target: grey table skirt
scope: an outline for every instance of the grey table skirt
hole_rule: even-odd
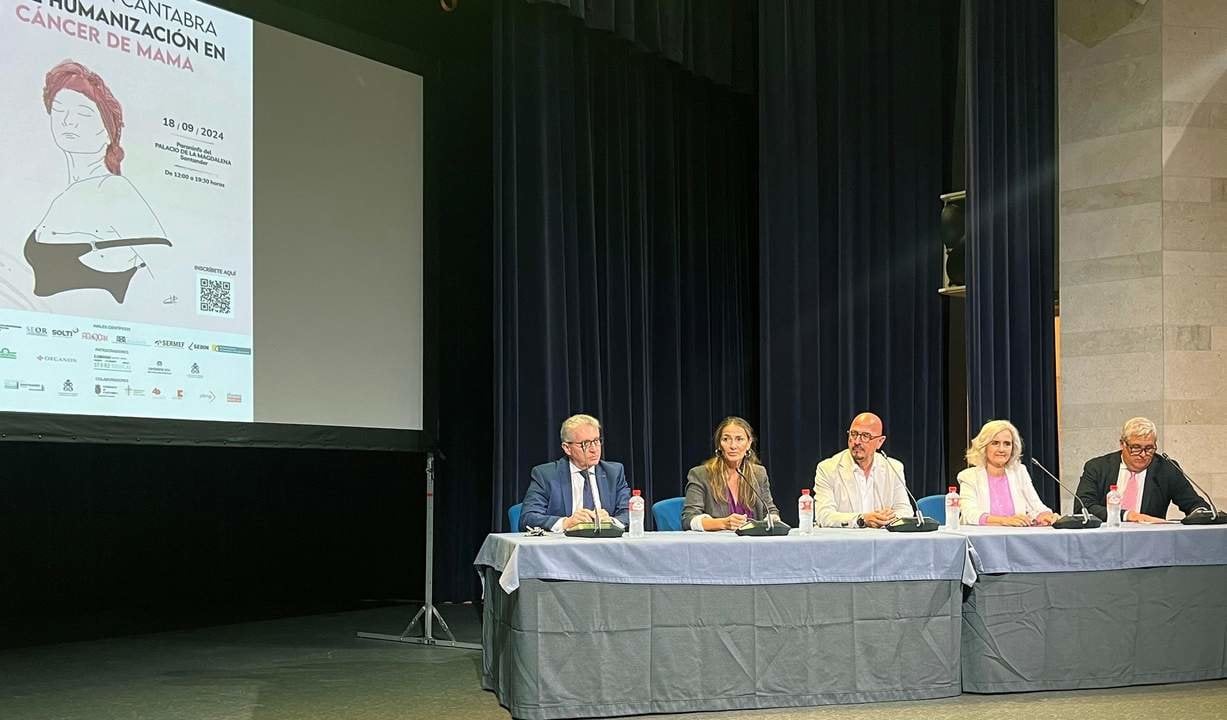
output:
[[[961,655],[963,689],[968,692],[989,693],[1090,688],[1200,680],[1227,677],[1227,565],[1192,565],[1083,572],[981,574],[963,606],[962,650]]]
[[[575,582],[525,579],[511,595],[500,590],[498,570],[482,567],[485,596],[483,631],[483,687],[494,692],[514,718],[539,719],[800,706],[944,697],[960,694],[960,643],[962,586],[958,580],[931,580],[711,586]]]

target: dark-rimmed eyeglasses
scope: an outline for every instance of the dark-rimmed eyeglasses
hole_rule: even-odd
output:
[[[564,444],[573,445],[578,445],[583,452],[587,452],[594,448],[600,448],[604,441],[599,437],[594,439],[575,442],[576,441],[564,441]]]
[[[1138,456],[1149,456],[1155,454],[1158,448],[1154,445],[1144,445],[1126,444],[1126,448],[1131,455]]]
[[[848,431],[847,435],[850,441],[866,443],[884,436],[885,435],[874,435],[868,432]]]

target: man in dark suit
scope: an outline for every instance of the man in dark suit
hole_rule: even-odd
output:
[[[622,463],[601,461],[602,441],[599,421],[592,416],[580,414],[570,417],[562,424],[560,433],[564,457],[552,462],[539,465],[531,469],[532,480],[523,500],[519,531],[535,526],[554,532],[562,532],[579,523],[596,521],[609,522],[613,520],[625,527],[629,523],[628,508],[630,493]]]
[[[1186,515],[1199,507],[1209,507],[1172,462],[1157,456],[1157,427],[1148,418],[1136,417],[1127,421],[1122,430],[1119,450],[1086,462],[1076,493],[1090,512],[1106,520],[1106,496],[1111,485],[1115,485],[1122,498],[1122,520],[1134,522],[1161,522],[1165,520],[1169,503],[1175,503]]]

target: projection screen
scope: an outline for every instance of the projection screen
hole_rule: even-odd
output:
[[[0,96],[8,109],[0,129],[0,191],[7,201],[0,225],[0,428],[5,437],[138,441],[404,446],[420,444],[426,426],[423,76],[329,46],[191,0],[0,0],[0,38],[6,57]]]

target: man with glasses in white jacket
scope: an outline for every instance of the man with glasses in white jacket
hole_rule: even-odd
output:
[[[872,412],[862,412],[854,418],[847,433],[848,448],[818,463],[815,473],[814,490],[815,526],[825,527],[882,528],[900,518],[910,518],[914,515],[906,490],[903,464],[878,452],[885,441],[882,420]]]

